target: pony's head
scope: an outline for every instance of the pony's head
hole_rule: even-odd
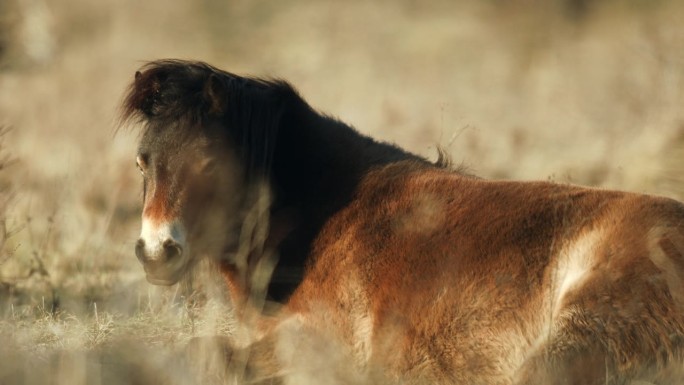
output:
[[[247,208],[256,201],[254,186],[268,178],[277,132],[289,96],[295,92],[284,82],[246,78],[218,70],[204,63],[166,60],[149,63],[137,72],[122,105],[122,121],[134,120],[143,126],[136,162],[143,178],[142,231],[134,249],[146,272],[148,281],[154,284],[169,285],[176,283],[196,261],[204,256],[227,258],[235,252]]]

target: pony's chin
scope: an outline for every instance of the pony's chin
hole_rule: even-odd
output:
[[[172,270],[168,270],[164,269],[163,271],[146,271],[146,278],[149,283],[154,285],[165,286],[170,286],[175,284],[179,282],[183,276],[187,273],[188,269],[187,263]]]
[[[155,285],[162,286],[171,286],[179,282],[179,278],[164,278],[154,277],[148,274],[146,277],[148,283]]]

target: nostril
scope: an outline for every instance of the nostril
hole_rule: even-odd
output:
[[[171,261],[181,256],[182,252],[182,248],[180,244],[172,240],[168,239],[163,243],[164,255],[166,261]]]
[[[147,259],[145,255],[145,243],[143,239],[140,239],[136,242],[135,251],[137,257],[141,263],[145,263]]]

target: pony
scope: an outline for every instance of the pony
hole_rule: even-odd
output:
[[[143,128],[135,162],[143,177],[142,231],[134,250],[151,284],[174,285],[201,260],[209,260],[221,272],[236,312],[245,315],[240,319],[260,325],[244,349],[226,344],[226,359],[244,360],[243,381],[298,383],[306,372],[320,383],[485,384],[620,384],[632,382],[684,383],[684,205],[669,198],[548,182],[487,180],[450,167],[444,158],[434,163],[388,143],[376,141],[333,117],[315,111],[287,81],[239,76],[198,61],[160,60],[145,64],[135,75],[123,101],[121,115],[124,122],[135,121]],[[330,369],[320,373],[310,367]]]

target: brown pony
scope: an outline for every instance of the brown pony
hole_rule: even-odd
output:
[[[123,104],[123,119],[144,123],[136,162],[144,178],[142,233],[135,250],[151,284],[174,285],[200,258],[211,258],[224,275],[234,304],[240,314],[259,312],[259,316],[245,318],[260,325],[250,346],[232,352],[246,360],[245,381],[281,381],[299,383],[308,377],[318,383],[563,384],[684,383],[684,205],[666,198],[551,183],[485,180],[454,171],[440,162],[434,164],[390,144],[377,142],[335,119],[314,111],[287,82],[241,77],[198,62],[166,60],[149,63],[137,73]],[[259,309],[264,297],[283,306],[267,314]]]

